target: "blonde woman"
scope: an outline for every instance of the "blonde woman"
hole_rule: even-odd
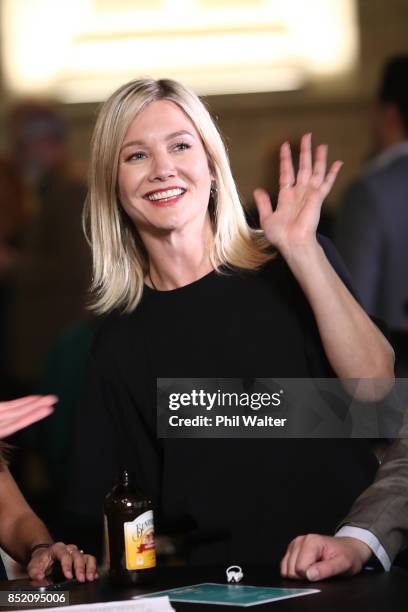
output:
[[[93,137],[89,194],[85,214],[87,230],[94,253],[94,310],[108,315],[96,340],[82,402],[74,446],[74,474],[93,474],[92,482],[76,476],[68,503],[71,510],[90,522],[99,516],[104,494],[112,486],[120,465],[134,471],[139,486],[153,498],[159,519],[170,529],[183,531],[190,546],[190,561],[198,564],[279,561],[292,537],[313,531],[330,534],[356,497],[372,481],[377,463],[365,441],[335,440],[197,439],[157,440],[155,425],[156,378],[337,376],[344,378],[393,378],[393,351],[385,338],[357,302],[332,265],[343,272],[330,245],[315,235],[321,207],[334,182],[342,162],[336,162],[326,171],[327,146],[318,146],[313,159],[310,133],[301,138],[300,170],[295,177],[288,143],[281,146],[280,194],[275,213],[264,190],[254,191],[262,228],[259,232],[248,228],[221,137],[205,107],[193,93],[175,81],[145,79],[125,84],[102,106]]]
[[[55,562],[59,562],[66,578],[76,578],[81,582],[94,580],[97,575],[95,558],[80,551],[76,545],[66,545],[61,542],[54,542],[46,527],[29,506],[17,486],[9,471],[4,456],[10,448],[0,440],[0,546],[12,557],[22,565],[26,565],[29,578],[42,581],[51,570]],[[52,413],[54,404],[58,400],[54,395],[46,396],[30,396],[6,402],[0,402],[0,439]],[[0,557],[0,581],[7,578],[2,562]]]

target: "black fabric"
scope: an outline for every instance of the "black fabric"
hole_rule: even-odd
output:
[[[133,313],[126,315],[114,313],[107,318],[97,337],[79,412],[72,465],[74,477],[69,487],[69,511],[91,524],[101,517],[104,496],[115,482],[120,467],[125,466],[133,472],[139,485],[153,500],[161,530],[184,529],[189,535],[191,563],[265,563],[279,560],[291,538],[303,533],[315,532],[331,534],[354,500],[372,482],[378,463],[365,440],[182,439],[158,440],[156,436],[156,377],[241,377],[247,380],[256,377],[323,377],[334,376],[324,354],[312,311],[284,261],[278,257],[258,272],[226,271],[222,274],[214,272],[187,286],[166,293],[145,288],[143,300]]]
[[[6,580],[8,579],[3,562],[0,555],[0,581]]]

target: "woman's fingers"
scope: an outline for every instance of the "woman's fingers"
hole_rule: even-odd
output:
[[[72,544],[69,548],[72,551],[68,553],[70,558],[67,560],[65,556],[61,564],[63,569],[64,575],[69,578],[74,577],[80,582],[91,581],[98,577],[96,566],[96,559],[91,555],[86,554],[81,550],[75,549],[71,549]]]
[[[5,423],[1,419],[0,426],[0,438],[5,438],[9,436],[17,431],[26,427],[48,416],[53,412],[53,408],[43,408],[45,409],[36,410],[18,419],[6,419]]]
[[[51,414],[53,410],[53,406],[58,400],[57,396],[51,395],[46,396],[29,396],[6,402],[0,402],[0,438],[9,436],[16,431],[33,423]]]
[[[259,213],[260,222],[262,226],[264,219],[273,213],[270,197],[264,189],[258,188],[253,192],[254,199]]]
[[[279,183],[280,189],[284,189],[292,186],[295,182],[295,177],[292,158],[290,146],[288,142],[282,144],[280,151],[280,172]]]
[[[254,194],[254,199],[258,209],[261,226],[267,239],[282,252],[289,244],[307,240],[315,234],[319,220],[321,207],[324,199],[330,191],[342,164],[339,160],[333,164],[327,174],[327,157],[328,149],[327,145],[319,145],[316,149],[314,163],[312,163],[312,154],[311,133],[302,136],[300,148],[299,169],[295,183],[292,159],[289,143],[284,143],[281,148],[280,155],[280,190],[276,210],[273,210],[268,193],[262,189],[255,189]]]
[[[323,199],[327,197],[332,188],[335,181],[340,170],[343,165],[343,161],[337,160],[339,161],[334,162],[331,167],[322,184],[320,188]]]
[[[299,168],[296,179],[296,186],[304,188],[311,187],[315,189],[321,188],[324,197],[330,192],[338,172],[341,167],[343,162],[337,161],[332,165],[328,174],[326,176],[328,147],[324,144],[316,147],[314,164],[312,158],[312,133],[307,133],[302,136],[300,145]],[[284,143],[281,148],[280,189],[287,188],[295,184],[295,177],[289,143]]]
[[[59,561],[63,575],[68,579],[76,578],[79,582],[92,581],[99,577],[97,570],[95,557],[91,555],[86,554],[74,544],[66,545],[60,541],[47,548],[41,549],[35,552],[27,568],[28,573],[31,579],[40,580],[44,579],[47,573],[51,571],[54,561]]]
[[[96,560],[93,556],[89,555],[85,555],[83,551],[76,549],[77,550],[72,550],[71,554],[73,565],[73,570],[75,578],[80,582],[85,582],[85,580],[93,581],[95,579],[96,569]]]
[[[52,547],[57,547],[55,554],[56,558],[60,561],[62,570],[66,578],[70,579],[74,577],[80,582],[91,581],[98,577],[96,569],[96,559],[91,555],[86,554],[75,545],[74,544],[66,545],[59,543]]]
[[[61,545],[56,552],[56,559],[60,561],[62,571],[64,575],[68,580],[74,577],[73,565],[74,559],[74,555],[76,555],[77,548],[73,545],[67,546],[61,544]]]
[[[0,419],[0,438],[6,437],[17,431],[26,427],[39,420],[48,416],[53,412],[53,408],[44,408],[40,409],[36,409],[25,415],[19,418],[12,418]]]
[[[302,136],[301,140],[299,162],[299,170],[297,176],[297,184],[302,187],[306,187],[309,183],[312,172],[312,152],[311,141],[312,137],[311,133],[307,133]]]
[[[57,396],[51,395],[45,396],[29,396],[10,401],[0,402],[0,418],[13,417],[19,417],[33,410],[52,407],[58,400]]]
[[[97,572],[96,559],[91,555],[84,555],[85,564],[86,570],[86,580],[88,581],[92,581],[99,577]]]
[[[0,403],[0,412],[6,411],[6,410],[10,409],[12,410],[34,402],[43,396],[35,395],[31,395],[29,396],[22,397],[14,400],[6,401]]]
[[[43,580],[48,572],[52,567],[54,560],[54,558],[50,548],[38,550],[32,557],[27,567],[27,571],[30,578],[34,580]]]
[[[325,178],[326,174],[327,158],[327,152],[328,148],[327,145],[320,145],[316,148],[315,159],[313,169],[313,173],[310,179],[310,183],[313,188],[319,188],[323,182]]]
[[[77,550],[71,553],[73,567],[73,572],[76,579],[80,582],[85,582],[86,578],[86,563],[85,556],[82,551]]]

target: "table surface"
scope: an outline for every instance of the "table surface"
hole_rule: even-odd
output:
[[[339,612],[406,612],[408,608],[408,571],[395,569],[388,573],[367,571],[353,577],[340,577],[319,583],[312,583],[300,581],[282,580],[279,576],[278,572],[264,566],[260,567],[243,567],[245,575],[242,584],[248,585],[293,588],[316,588],[322,591],[317,594],[265,604],[253,608],[281,612],[318,612],[322,611]],[[106,576],[95,582],[78,585],[70,589],[70,605],[76,604],[129,599],[135,595],[205,582],[225,583],[225,568],[217,567],[158,567],[155,581],[147,588],[127,588],[111,586]],[[220,611],[220,605],[191,604],[172,602],[172,606],[179,612],[186,612],[191,610],[195,612]],[[0,588],[13,589],[13,581],[0,583]],[[14,611],[16,608],[0,606],[0,610]]]

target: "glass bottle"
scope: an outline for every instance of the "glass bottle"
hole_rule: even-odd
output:
[[[128,471],[124,470],[121,475],[120,481],[106,496],[104,505],[105,521],[105,536],[106,558],[110,578],[112,583],[120,585],[138,585],[150,582],[156,563],[156,558],[152,502],[132,484]]]

